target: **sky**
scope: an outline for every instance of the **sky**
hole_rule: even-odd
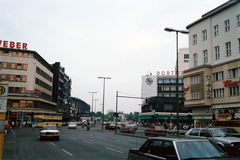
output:
[[[173,71],[175,67],[176,57],[176,34],[164,31],[165,26],[181,30],[186,30],[186,26],[202,17],[202,15],[211,10],[228,1],[226,0],[137,0],[33,0],[1,0],[0,4],[1,8],[0,21],[0,40],[4,40],[17,42],[28,43],[28,50],[34,50],[44,58],[48,63],[52,64],[56,62],[60,62],[61,66],[65,68],[65,73],[72,79],[72,87],[71,96],[80,98],[92,107],[92,99],[98,99],[93,101],[93,111],[102,111],[103,97],[103,88],[104,80],[97,77],[112,77],[105,80],[104,113],[106,114],[109,109],[116,111],[116,104],[118,104],[118,110],[127,113],[140,112],[141,99],[125,98],[118,98],[118,103],[116,101],[116,94],[118,90],[118,96],[141,97],[141,92],[142,76],[149,74],[156,75],[158,71]],[[182,34],[178,34],[178,48],[184,48],[188,47],[188,35]],[[93,94],[88,92],[98,92]]]

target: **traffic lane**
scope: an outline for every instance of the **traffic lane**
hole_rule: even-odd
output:
[[[54,141],[50,139],[44,140],[45,141],[40,141],[39,136],[39,132],[37,132],[29,130],[25,130],[25,132],[21,132],[21,133],[19,136],[17,133],[17,140],[19,151],[19,158],[22,159],[49,159],[56,160],[60,159],[64,160],[69,159],[75,159],[72,157],[68,154],[62,149],[57,147],[52,143],[56,143],[59,141]]]

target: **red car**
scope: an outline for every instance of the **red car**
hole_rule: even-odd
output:
[[[151,126],[151,127],[145,130],[144,133],[146,136],[151,135],[156,136],[160,135],[161,136],[166,136],[167,130],[162,126]]]

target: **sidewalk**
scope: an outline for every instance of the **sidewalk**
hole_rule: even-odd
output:
[[[3,152],[3,154],[2,159],[5,160],[19,160],[18,155],[17,157],[18,153],[17,144],[15,132],[14,131],[12,135],[10,135],[6,134],[4,137]]]

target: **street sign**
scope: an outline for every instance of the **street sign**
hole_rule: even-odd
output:
[[[0,97],[0,112],[5,113],[7,108],[6,105],[7,107],[7,97]]]
[[[23,118],[23,111],[18,111],[17,119],[20,120],[24,119]]]

